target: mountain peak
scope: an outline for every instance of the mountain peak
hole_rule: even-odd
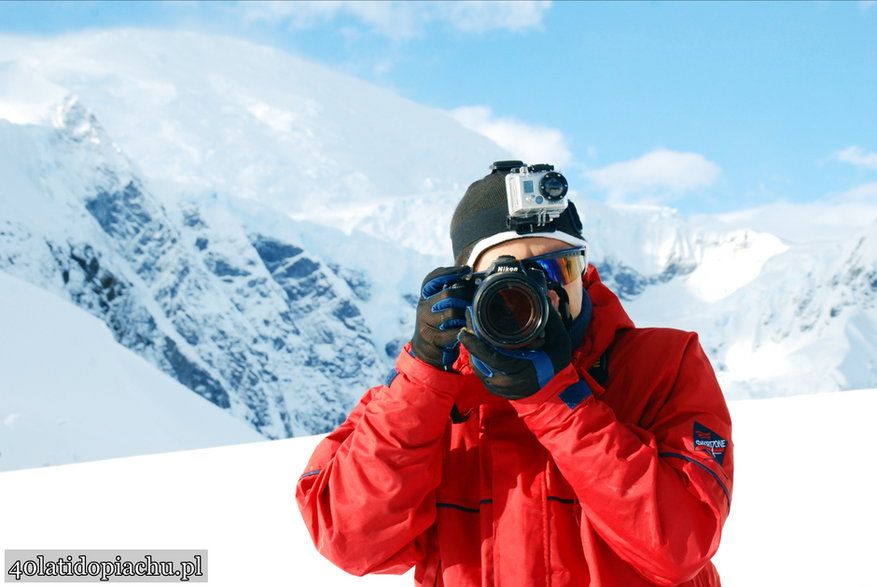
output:
[[[201,34],[127,29],[54,38],[0,37],[0,176],[0,269],[58,294],[103,320],[116,339],[192,390],[272,438],[325,431],[339,422],[365,388],[378,382],[412,331],[419,282],[434,266],[451,264],[447,227],[454,206],[468,184],[486,173],[489,163],[509,156],[490,141],[461,127],[450,115],[283,52],[234,39]],[[873,209],[861,201],[841,207],[779,204],[732,217],[688,218],[669,207],[608,205],[572,191],[597,268],[639,326],[666,326],[699,332],[729,398],[877,385],[875,291],[877,287],[877,249]]]
[[[237,39],[194,33],[126,29],[42,39],[0,36],[0,51],[9,59],[6,70],[22,72],[25,67],[38,72],[43,85],[29,84],[42,95],[53,87],[76,95],[97,117],[118,144],[151,180],[187,193],[208,189],[260,201],[286,213],[308,214],[311,219],[337,216],[339,200],[361,208],[405,197],[451,189],[461,193],[470,178],[482,175],[489,162],[507,156],[497,145],[458,124],[448,113],[416,104],[389,91],[280,51]],[[30,89],[19,86],[16,95],[19,102],[27,102]]]

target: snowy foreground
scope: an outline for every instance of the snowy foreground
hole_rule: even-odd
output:
[[[103,322],[56,295],[0,271],[0,471],[250,442],[264,438],[241,421],[191,391],[116,342]]]
[[[294,503],[295,483],[319,437],[304,437],[0,473],[0,549],[208,549],[209,584],[235,586],[312,585],[410,585],[411,577],[376,576],[360,579],[345,574],[320,557],[313,548]],[[737,474],[733,508],[721,550],[715,559],[726,587],[778,586],[861,586],[877,584],[873,569],[877,513],[873,492],[877,475],[866,450],[871,444],[871,418],[877,410],[877,389],[851,392],[731,402],[735,428]]]

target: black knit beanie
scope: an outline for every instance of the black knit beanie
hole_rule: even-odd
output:
[[[450,233],[455,264],[459,266],[474,263],[475,259],[469,259],[476,245],[481,241],[495,235],[502,235],[494,244],[518,238],[533,237],[539,236],[553,238],[567,242],[574,246],[587,245],[581,233],[582,225],[573,202],[568,202],[567,210],[547,226],[539,228],[537,232],[519,234],[507,226],[508,207],[505,183],[505,172],[496,170],[471,184],[458,204],[453,214],[450,227]]]

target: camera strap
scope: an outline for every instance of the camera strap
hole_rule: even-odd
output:
[[[573,320],[569,305],[569,297],[563,286],[554,281],[549,281],[548,286],[549,289],[557,294],[559,298],[559,312],[565,327],[568,331],[571,327]]]

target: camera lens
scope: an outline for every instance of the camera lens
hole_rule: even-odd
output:
[[[568,183],[564,176],[558,172],[552,171],[546,173],[542,178],[539,185],[540,193],[550,200],[554,201],[562,199],[566,194],[568,190]]]
[[[494,274],[485,280],[476,292],[472,302],[475,327],[479,335],[490,344],[500,348],[516,348],[523,347],[543,333],[548,314],[548,301],[543,291],[527,277],[515,273]]]

